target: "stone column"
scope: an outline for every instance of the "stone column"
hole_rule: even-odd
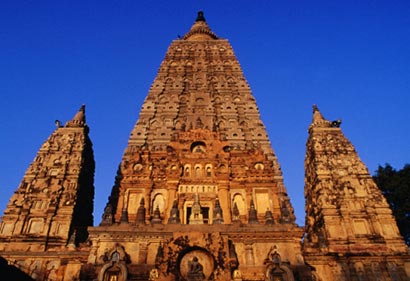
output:
[[[219,187],[218,188],[218,196],[221,208],[222,208],[224,221],[225,224],[230,224],[232,221],[231,208],[230,204],[230,200],[227,186],[221,186]]]
[[[173,203],[176,198],[177,187],[176,184],[172,183],[169,185],[171,185],[169,189],[168,190],[167,206],[166,207],[164,217],[164,222],[167,222],[170,216],[170,211],[173,205]]]

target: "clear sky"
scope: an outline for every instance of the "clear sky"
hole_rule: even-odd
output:
[[[203,10],[208,23],[214,32],[220,37],[228,39],[233,47],[256,99],[273,147],[281,164],[287,189],[296,212],[297,224],[304,225],[304,160],[307,129],[311,121],[313,103],[317,104],[324,116],[331,120],[341,118],[343,131],[355,146],[361,158],[373,174],[379,164],[389,163],[396,168],[402,168],[410,159],[410,0],[280,1],[268,0],[246,1],[197,0],[161,1],[146,0],[130,1],[64,1],[37,1],[1,0],[0,5],[0,127],[2,136],[0,140],[0,213],[2,214],[10,197],[19,184],[25,172],[41,145],[55,129],[54,120],[59,119],[64,123],[73,116],[82,104],[86,104],[86,112],[96,160],[95,187],[95,224],[99,223],[131,130],[138,117],[142,103],[171,41],[187,32],[195,20],[198,10]]]

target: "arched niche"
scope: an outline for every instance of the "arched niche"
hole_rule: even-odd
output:
[[[163,194],[161,193],[157,193],[159,194],[154,195],[154,197],[152,201],[152,211],[153,211],[158,207],[160,211],[160,212],[162,215],[165,209],[165,198]]]
[[[195,177],[201,177],[203,174],[202,165],[198,164],[196,164],[194,168],[194,173]]]
[[[295,279],[292,270],[282,263],[281,255],[278,252],[276,245],[270,249],[270,250],[267,257],[264,262],[267,265],[265,273],[265,281],[294,281]]]
[[[113,249],[105,254],[106,262],[101,269],[98,275],[98,281],[127,281],[128,270],[126,266],[126,263],[128,260],[127,254],[125,252],[123,247],[117,244]]]
[[[197,141],[192,143],[190,149],[192,153],[205,152],[206,152],[206,144],[204,142],[200,141]]]
[[[189,177],[191,176],[191,165],[189,164],[185,164],[184,167],[184,173],[183,171],[184,176]]]
[[[206,177],[211,177],[212,175],[212,164],[207,164],[205,167],[205,173]]]
[[[182,280],[209,280],[212,274],[215,269],[215,261],[211,254],[203,248],[198,247],[195,247],[188,249],[178,257],[178,261],[179,273],[184,279]]]
[[[232,206],[236,205],[239,211],[240,215],[244,215],[247,214],[245,201],[243,195],[239,193],[237,193],[233,195]]]

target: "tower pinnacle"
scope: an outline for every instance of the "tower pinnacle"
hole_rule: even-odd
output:
[[[66,127],[84,127],[86,123],[85,114],[85,105],[83,104],[75,115],[72,120],[66,122]]]
[[[312,123],[310,126],[310,128],[324,128],[331,127],[331,122],[325,119],[319,110],[317,106],[318,105],[313,105],[313,112]]]
[[[199,11],[196,19],[195,22],[188,33],[185,34],[183,38],[185,40],[193,41],[194,40],[213,40],[218,39],[217,35],[214,33],[212,31],[206,22],[203,11]]]
[[[206,22],[203,11],[198,11],[198,16],[197,14],[196,22],[201,21]]]

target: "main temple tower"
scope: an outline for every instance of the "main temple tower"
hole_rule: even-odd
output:
[[[159,69],[158,73],[143,104],[139,118],[132,131],[100,227],[90,229],[94,250],[88,262],[99,265],[100,277],[104,276],[132,274],[136,276],[149,271],[161,280],[200,280],[190,278],[190,264],[196,260],[203,268],[204,279],[222,280],[256,278],[263,280],[277,265],[277,276],[291,276],[304,273],[308,268],[303,262],[300,246],[303,229],[296,225],[292,207],[284,185],[281,170],[262,121],[254,98],[231,46],[227,40],[219,38],[208,26],[201,11],[195,22],[183,37],[172,42]],[[117,251],[125,266],[119,263],[115,270],[108,266]],[[125,267],[127,262],[121,253],[130,257],[133,267]],[[282,261],[274,265],[273,256]],[[105,255],[106,262],[97,258]]]

